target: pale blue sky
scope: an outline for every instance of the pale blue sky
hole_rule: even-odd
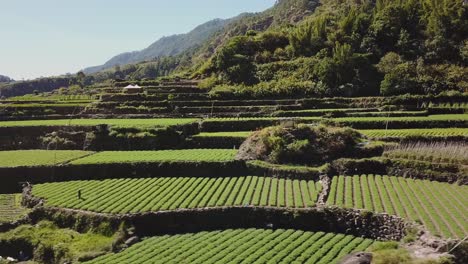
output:
[[[59,0],[1,0],[0,8],[0,74],[6,75],[18,80],[46,76],[57,75],[69,72],[73,73],[85,67],[102,64],[113,56],[123,52],[143,49],[161,37],[174,34],[187,32],[198,25],[215,18],[227,18],[235,16],[243,12],[260,12],[274,5],[275,0],[83,0],[79,1]]]

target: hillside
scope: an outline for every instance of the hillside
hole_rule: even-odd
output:
[[[158,40],[146,48],[140,51],[127,52],[117,55],[102,65],[93,67],[90,67],[83,70],[86,74],[94,73],[103,70],[111,68],[117,65],[122,65],[141,62],[147,60],[152,60],[158,57],[165,56],[175,56],[180,54],[189,49],[200,45],[213,35],[216,32],[222,29],[232,19],[215,19],[198,26],[191,31],[185,34],[181,34],[164,37]]]
[[[0,75],[0,83],[6,82],[10,82],[14,80],[10,78],[10,77],[2,75]]]
[[[193,57],[196,66],[187,71],[193,78],[206,78],[214,75],[204,85],[209,88],[213,88],[212,93],[232,94],[237,96],[252,97],[290,96],[300,94],[310,96],[355,96],[413,94],[436,94],[448,91],[468,91],[468,42],[465,38],[468,34],[468,6],[459,0],[439,1],[420,0],[402,1],[379,0],[375,1],[342,1],[322,0],[313,13],[305,12],[308,6],[316,4],[316,1],[301,1],[283,0],[271,9],[259,15],[255,21],[264,21],[261,17],[275,18],[267,14],[280,12],[282,4],[302,3],[300,10],[307,15],[296,25],[278,23],[274,27],[267,23],[257,28],[243,20],[238,34],[233,34],[212,52],[206,53],[202,62],[197,64],[197,56]],[[222,34],[229,35],[226,30]]]
[[[114,78],[125,79],[152,79],[173,74],[182,75],[186,75],[187,71],[192,72],[199,68],[214,55],[216,51],[230,41],[233,37],[245,35],[248,31],[256,31],[260,32],[287,26],[293,26],[312,14],[319,5],[319,0],[280,0],[272,7],[262,12],[256,13],[248,13],[242,14],[227,21],[222,29],[217,31],[198,45],[187,49],[183,52],[169,56],[158,58],[152,57],[147,61],[140,63],[128,64],[116,70],[112,68],[98,72],[93,75],[96,81],[101,81]],[[138,53],[129,53],[121,55],[126,59],[136,57]]]

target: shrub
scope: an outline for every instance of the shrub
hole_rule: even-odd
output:
[[[353,155],[358,148],[358,144],[362,138],[360,134],[354,130],[347,128],[338,128],[321,126],[315,127],[304,125],[300,125],[296,127],[275,126],[267,128],[261,131],[256,132],[243,143],[238,154],[238,159],[257,159],[279,164],[293,164],[316,165],[333,160],[337,158]]]

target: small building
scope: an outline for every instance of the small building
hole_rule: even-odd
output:
[[[129,85],[123,88],[123,90],[124,93],[132,94],[141,93],[143,92],[143,88],[138,85]]]

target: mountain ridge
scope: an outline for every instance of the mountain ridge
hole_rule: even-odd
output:
[[[10,82],[14,80],[13,79],[5,75],[1,75],[0,73],[0,83],[6,82]]]
[[[189,49],[201,44],[211,37],[215,33],[223,28],[224,26],[235,18],[224,19],[216,18],[200,25],[196,27],[188,33],[169,35],[171,36],[165,36],[159,39],[144,49],[138,51],[124,52],[113,57],[102,65],[89,67],[84,69],[83,72],[87,74],[95,73],[104,70],[109,69],[118,65],[122,65],[141,62],[154,59],[158,57],[167,56],[173,56],[178,55]]]

